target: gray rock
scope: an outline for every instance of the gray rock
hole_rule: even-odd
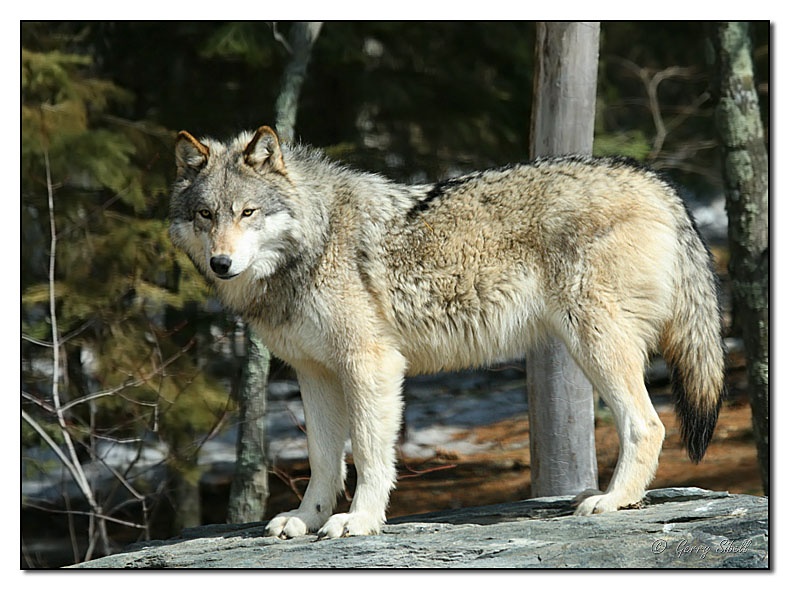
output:
[[[768,498],[689,488],[671,488],[649,491],[643,507],[587,517],[573,517],[570,497],[538,498],[511,503],[459,509],[390,519],[380,535],[316,541],[315,534],[301,539],[282,540],[264,536],[264,522],[235,525],[209,525],[187,529],[175,539],[134,544],[121,553],[73,566],[83,568],[546,568],[768,568]]]

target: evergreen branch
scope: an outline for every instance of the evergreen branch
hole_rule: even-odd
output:
[[[175,132],[159,127],[147,121],[133,121],[117,116],[108,114],[104,114],[101,118],[108,122],[113,123],[135,129],[149,135],[157,137],[165,138],[169,140],[175,140]]]
[[[71,225],[62,230],[62,237],[69,237],[78,230],[87,228],[89,223],[93,217],[105,211],[117,201],[123,197],[130,190],[131,184],[116,192],[116,194],[108,199],[99,206],[86,213],[79,222],[72,223]]]

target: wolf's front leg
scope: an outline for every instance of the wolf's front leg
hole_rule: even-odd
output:
[[[349,512],[333,515],[319,531],[319,538],[334,538],[346,536],[377,534],[384,522],[389,495],[395,484],[396,476],[395,446],[402,416],[401,388],[405,369],[405,359],[397,351],[377,349],[374,353],[356,356],[348,362],[342,381],[349,413],[354,461],[357,473],[357,485]]]
[[[344,447],[348,432],[348,423],[346,406],[339,380],[328,372],[315,370],[311,371],[297,371],[304,408],[308,442],[308,454],[311,473],[309,484],[298,509],[279,514],[270,521],[266,530],[269,535],[285,538],[292,538],[316,531],[326,522],[335,506],[338,494],[343,490],[345,475]]]

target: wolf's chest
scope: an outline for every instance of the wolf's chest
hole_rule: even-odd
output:
[[[324,338],[315,328],[303,323],[282,325],[277,327],[272,327],[262,322],[255,322],[254,326],[257,333],[273,355],[293,366],[303,363],[304,361],[317,362],[325,366],[329,364],[329,349],[324,343]]]

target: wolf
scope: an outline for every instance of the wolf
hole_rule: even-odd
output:
[[[549,333],[559,337],[613,413],[621,447],[608,490],[582,493],[577,498],[576,515],[602,514],[640,501],[656,470],[665,430],[645,390],[644,369],[650,352],[661,350],[672,369],[675,405],[689,457],[698,463],[710,442],[722,401],[724,360],[716,280],[709,253],[677,191],[657,173],[626,159],[572,156],[551,158],[472,173],[433,184],[404,185],[333,162],[315,148],[281,141],[271,127],[265,126],[223,142],[179,132],[175,149],[177,172],[171,199],[170,236],[214,288],[221,302],[252,325],[272,353],[295,368],[304,405],[311,478],[298,508],[275,516],[267,525],[267,534],[288,539],[317,531],[319,539],[380,533],[396,473],[395,445],[402,417],[401,389],[404,376],[465,368],[520,357]],[[343,447],[349,434],[358,481],[349,512],[332,515],[347,472]]]

